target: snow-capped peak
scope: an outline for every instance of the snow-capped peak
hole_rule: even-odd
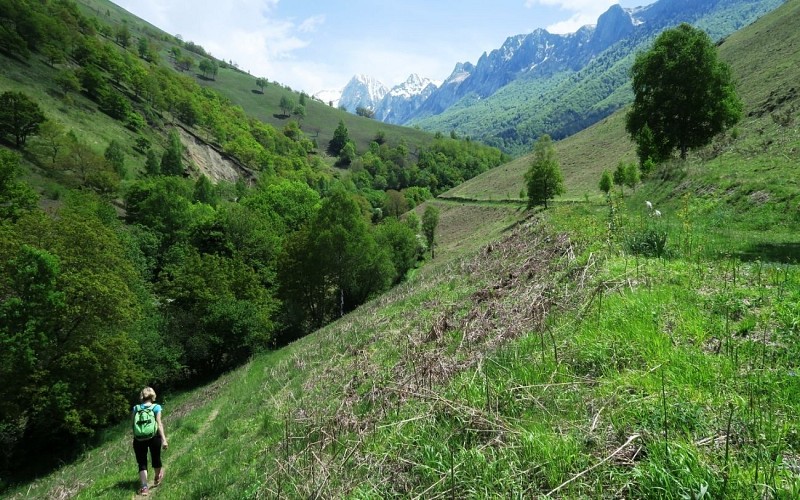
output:
[[[394,87],[389,93],[391,95],[397,97],[411,98],[424,92],[429,85],[434,85],[434,87],[438,87],[438,85],[428,78],[421,78],[417,73],[412,73],[405,82]]]

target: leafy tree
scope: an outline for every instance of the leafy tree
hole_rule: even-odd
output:
[[[9,220],[14,221],[25,213],[33,210],[36,206],[38,202],[38,197],[35,192],[25,183],[15,180],[20,171],[20,161],[19,156],[12,152],[4,149],[0,149],[0,223],[4,220]]]
[[[631,70],[633,88],[635,96],[633,105],[626,118],[626,130],[640,146],[640,159],[643,163],[647,158],[641,156],[644,148],[657,162],[668,158],[672,151],[677,148],[682,159],[686,158],[687,150],[707,145],[715,135],[738,122],[742,114],[742,103],[735,90],[729,66],[717,59],[717,52],[709,36],[701,30],[684,23],[659,35],[651,49],[638,55]],[[644,136],[645,125],[652,131],[652,140]],[[643,148],[642,141],[650,143]]]
[[[127,48],[129,46],[130,42],[131,35],[127,23],[123,23],[116,31],[115,39],[123,48]]]
[[[152,149],[148,149],[146,154],[145,169],[145,174],[152,176],[160,175],[161,171],[160,162],[158,158],[157,153]]]
[[[0,136],[5,136],[9,135],[14,138],[14,142],[17,148],[22,148],[25,144],[28,136],[37,134],[41,123],[45,121],[45,117],[37,104],[21,92],[8,91],[0,95]]]
[[[61,90],[63,95],[66,96],[71,92],[76,92],[80,90],[81,84],[74,70],[62,70],[55,76],[54,81]]]
[[[43,157],[49,160],[51,165],[55,166],[58,160],[59,156],[67,146],[66,130],[62,124],[53,120],[46,120],[41,125],[35,143],[36,150],[35,151],[38,157]]]
[[[354,160],[356,157],[356,151],[354,143],[352,141],[348,141],[345,145],[340,152],[338,160],[337,165],[344,168],[348,167]]]
[[[279,105],[282,111],[282,115],[285,117],[288,117],[290,112],[294,109],[295,105],[294,99],[285,95],[281,97]]]
[[[262,78],[256,78],[255,82],[256,86],[260,88],[260,91],[263,95],[264,87],[265,87],[267,83],[266,79]]]
[[[439,209],[432,205],[428,205],[423,213],[422,222],[422,230],[431,253],[431,259],[435,258],[435,235],[439,220]]]
[[[329,143],[328,148],[328,152],[333,156],[339,156],[346,144],[350,142],[348,130],[343,121],[340,118],[337,128],[335,129],[333,137]]]
[[[624,171],[624,184],[635,191],[635,186],[639,183],[641,179],[641,175],[640,170],[637,164],[633,162],[626,164]]]
[[[400,282],[415,265],[419,256],[416,234],[409,226],[401,222],[395,218],[387,218],[376,229],[376,241],[380,247],[388,249],[394,266],[395,272],[393,282]]]
[[[194,190],[193,201],[207,204],[212,206],[216,206],[218,202],[218,197],[215,191],[214,185],[211,182],[205,175],[200,175],[195,183]]]
[[[125,154],[122,145],[117,141],[114,138],[109,144],[104,153],[104,156],[107,162],[112,166],[115,171],[121,178],[125,178]]]
[[[602,174],[601,178],[599,182],[599,188],[604,194],[608,195],[612,187],[612,183],[613,183],[611,174],[608,170],[604,170]]]
[[[305,107],[306,105],[307,95],[305,92],[301,92],[299,98],[299,103],[300,105]]]
[[[296,118],[298,121],[302,121],[306,116],[306,108],[303,104],[299,104],[294,107],[292,113]]]
[[[215,61],[203,58],[200,62],[198,66],[204,77],[214,79],[218,71],[218,66]]]
[[[528,209],[543,203],[546,210],[548,200],[564,193],[563,179],[558,162],[556,158],[555,148],[549,135],[545,134],[534,145],[533,157],[531,165],[525,176],[528,198]]]
[[[619,186],[622,191],[622,194],[624,198],[624,186],[626,182],[627,168],[624,162],[619,162],[616,168],[613,173],[613,179],[614,185]]]
[[[169,142],[167,147],[162,156],[160,167],[161,174],[165,175],[182,176],[184,172],[182,160],[183,148],[178,132],[174,129],[169,132]]]

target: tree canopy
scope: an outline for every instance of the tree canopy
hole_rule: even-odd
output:
[[[21,148],[25,145],[27,137],[37,133],[40,124],[45,121],[45,117],[41,111],[38,105],[24,94],[20,92],[7,91],[0,95],[0,134],[4,135],[11,135],[17,148]]]
[[[547,201],[564,192],[563,179],[557,159],[554,145],[549,135],[545,134],[534,145],[533,157],[531,165],[525,176],[528,198],[528,208],[542,204],[547,208]]]
[[[738,122],[742,113],[742,104],[735,90],[729,66],[718,60],[716,49],[709,36],[701,30],[684,23],[674,29],[665,31],[656,40],[652,49],[637,56],[631,71],[635,97],[633,105],[627,115],[626,129],[638,146],[639,160],[643,163],[649,158],[659,162],[667,159],[676,148],[680,151],[681,158],[685,158],[688,150],[706,145],[717,134]]]

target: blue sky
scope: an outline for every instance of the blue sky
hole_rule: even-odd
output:
[[[654,0],[496,0],[490,1],[374,0],[113,0],[120,6],[172,34],[177,34],[202,46],[216,57],[234,61],[244,70],[313,94],[321,90],[342,88],[353,75],[360,73],[374,76],[390,87],[404,81],[411,72],[436,80],[445,80],[457,62],[476,62],[482,53],[500,47],[507,37],[543,28],[555,33],[573,32],[585,24],[594,24],[600,14],[616,3],[628,8],[648,4]]]

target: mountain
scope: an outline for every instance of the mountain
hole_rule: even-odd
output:
[[[392,88],[382,99],[375,110],[375,118],[381,121],[398,124],[404,123],[413,116],[419,108],[437,89],[437,84],[426,78],[422,78],[416,74],[411,74],[406,81]]]
[[[353,77],[343,89],[339,101],[339,106],[354,114],[357,108],[361,107],[375,110],[382,99],[390,91],[385,85],[376,79],[370,76],[361,74]]]
[[[343,89],[327,89],[316,92],[312,97],[320,101],[333,107],[339,107],[339,102],[343,92]]]
[[[524,152],[540,134],[547,133],[556,138],[566,137],[607,116],[630,100],[628,72],[636,53],[644,48],[663,30],[686,21],[704,29],[715,39],[720,39],[780,5],[783,0],[660,0],[648,6],[627,10],[615,4],[599,18],[596,26],[584,26],[574,33],[561,35],[538,29],[529,34],[509,37],[500,48],[483,54],[476,64],[458,63],[451,74],[405,123],[431,130],[447,131],[452,129],[512,152]]]

